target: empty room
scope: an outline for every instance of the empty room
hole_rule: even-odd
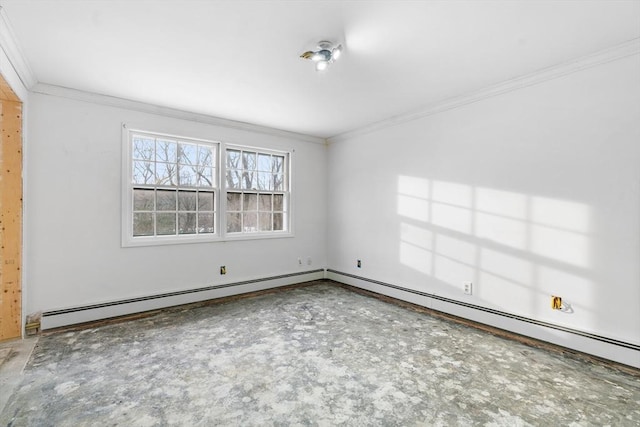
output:
[[[263,1],[163,0],[0,0],[0,426],[415,426],[640,426],[640,0]]]

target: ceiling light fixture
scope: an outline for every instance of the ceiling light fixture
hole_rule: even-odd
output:
[[[319,41],[316,51],[308,51],[299,56],[304,59],[309,59],[315,62],[316,71],[323,71],[327,69],[330,64],[331,64],[340,57],[343,49],[341,44],[334,45],[332,42],[326,41]]]

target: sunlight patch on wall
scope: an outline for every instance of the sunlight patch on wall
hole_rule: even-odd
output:
[[[473,278],[475,274],[475,270],[474,266],[454,260],[436,253],[434,265],[434,277],[444,282],[457,288],[460,288],[461,284],[461,278]]]
[[[433,269],[432,263],[433,257],[431,252],[420,247],[406,242],[400,242],[400,262],[405,265],[421,273],[432,275]]]
[[[476,188],[476,199],[475,232],[477,237],[491,240],[510,247],[525,250],[528,242],[528,233],[526,221],[528,208],[527,197],[522,194],[486,188]]]
[[[474,279],[474,267],[477,261],[477,249],[476,245],[460,239],[440,234],[435,234],[435,255],[434,276],[440,280],[454,286],[459,285],[458,277],[469,277],[469,281]]]
[[[433,180],[433,200],[442,203],[468,208],[472,208],[472,190],[470,186],[455,183]]]
[[[463,240],[444,235],[438,234],[435,238],[435,245],[438,254],[451,258],[470,265],[475,265],[477,258],[477,247],[476,245]]]
[[[466,234],[470,233],[472,228],[472,195],[470,186],[440,181],[433,181],[432,216],[432,223],[436,225]]]
[[[398,213],[403,216],[424,222],[429,222],[429,202],[426,200],[410,196],[400,194],[398,197]]]
[[[433,271],[433,254],[432,250],[433,242],[433,232],[410,224],[401,223],[400,261],[402,264],[422,273],[431,275]]]
[[[481,251],[479,268],[483,271],[488,272],[505,279],[529,286],[532,284],[534,267],[533,263],[516,256],[506,254],[502,252],[485,248],[482,248]]]
[[[399,215],[409,218],[424,222],[427,222],[431,219],[429,214],[430,210],[429,197],[430,193],[429,180],[419,178],[400,176],[398,182],[398,203],[397,210]]]
[[[405,223],[401,223],[401,240],[408,243],[427,250],[432,251],[433,249],[433,240],[434,234],[432,231],[424,229],[424,228]]]
[[[445,205],[434,202],[432,208],[432,223],[438,226],[450,229],[462,233],[468,234],[471,232],[472,220],[471,211],[466,208],[461,208],[453,206]]]
[[[475,216],[475,233],[477,237],[494,241],[509,247],[525,250],[528,242],[528,230],[527,223],[518,219],[513,219],[486,213],[478,212]]]
[[[508,307],[522,305],[522,301],[530,301],[531,311],[548,313],[548,297],[560,293],[586,309],[593,303],[591,294],[593,283],[585,277],[590,264],[590,209],[588,205],[574,202],[443,181],[404,176],[398,178],[398,214],[403,217],[400,232],[400,263],[452,287],[452,292],[460,292],[463,281],[474,281],[474,295],[510,311]]]
[[[480,212],[495,214],[503,217],[524,220],[527,218],[527,196],[522,194],[486,188],[476,188],[476,209]]]
[[[532,232],[531,235],[531,252],[541,256],[573,265],[583,267],[588,267],[589,263],[589,250],[588,252],[589,239],[586,235],[537,225],[531,225]]]
[[[589,207],[585,204],[555,199],[539,197],[532,197],[531,200],[531,218],[533,223],[539,224],[579,233],[585,233],[589,231],[590,227],[590,222]]]
[[[539,197],[531,197],[531,218],[532,228],[530,249],[533,253],[581,267],[588,267],[590,261],[588,232],[590,227],[590,218],[588,205],[561,200]]]

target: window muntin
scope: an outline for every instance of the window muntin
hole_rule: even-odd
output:
[[[226,232],[229,234],[280,233],[288,231],[288,200],[289,196],[288,181],[288,154],[235,147],[227,149],[225,153],[226,179]]]
[[[132,237],[204,235],[216,234],[216,223],[217,189],[216,174],[218,143],[175,138],[139,132],[130,132],[132,204]]]

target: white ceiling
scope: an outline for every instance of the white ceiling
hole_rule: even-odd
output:
[[[353,130],[454,97],[583,56],[640,37],[640,0],[475,1],[208,1],[186,0],[0,0],[22,51],[39,82],[128,99],[325,138]],[[298,57],[322,39],[343,42],[345,54],[323,74],[315,71],[312,63]]]

